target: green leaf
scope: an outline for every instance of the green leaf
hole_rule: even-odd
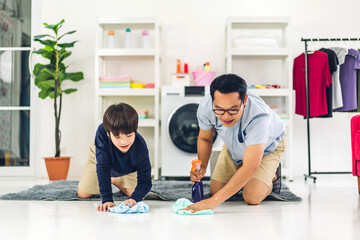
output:
[[[49,93],[49,97],[52,99],[54,99],[54,95],[55,95],[54,89],[52,89]],[[57,96],[58,97],[62,94],[61,90],[58,89]]]
[[[53,76],[54,77],[56,77],[56,74],[55,69],[48,67],[46,67],[42,69],[42,72],[45,72]]]
[[[46,45],[44,46],[44,50],[45,50],[49,52],[54,52],[55,50],[55,48],[51,46]]]
[[[60,62],[62,62],[65,58],[69,57],[72,53],[71,51],[67,51],[65,52],[60,54],[59,61]]]
[[[77,72],[73,73],[65,73],[65,75],[63,79],[66,80],[68,79],[69,80],[75,81],[76,82],[84,79],[83,73],[81,72]]]
[[[66,35],[68,35],[72,34],[76,32],[76,30],[75,30],[68,32],[63,34],[63,35],[58,38],[58,40],[59,40]]]
[[[76,89],[70,88],[72,89],[67,89],[63,91],[64,93],[69,94],[73,92],[76,92],[78,90]]]
[[[45,65],[38,63],[34,66],[33,73],[35,76],[38,75],[38,74],[40,71]]]
[[[51,60],[54,56],[55,58],[54,52],[50,52],[44,49],[40,49],[36,51],[33,51],[33,53],[38,54],[45,58]]]
[[[40,82],[39,85],[42,89],[47,89],[56,87],[55,86],[55,81],[53,78],[52,80],[48,80]]]
[[[51,99],[53,99],[55,94],[54,91],[52,91],[48,94]]]
[[[47,89],[43,89],[39,92],[38,96],[42,99],[44,99],[49,96],[49,90]]]
[[[52,75],[46,72],[41,69],[39,74],[35,74],[35,85],[39,87],[41,90],[41,87],[39,85],[40,82],[52,79],[55,78]]]
[[[54,47],[56,43],[57,42],[48,39],[44,40],[38,39],[34,39],[34,41],[37,41],[44,45],[46,45],[54,49]]]
[[[59,65],[59,69],[60,71],[65,72],[68,67],[69,66],[65,66],[65,64],[61,63]]]
[[[67,48],[74,47],[74,44],[79,41],[74,41],[70,43],[62,43],[57,45],[62,48]]]
[[[34,40],[36,40],[40,39],[44,37],[49,37],[53,38],[55,37],[48,34],[41,34],[43,35],[38,35],[34,36]]]
[[[46,23],[44,23],[45,27],[49,29],[52,29],[57,35],[58,30],[65,21],[64,20],[63,18],[60,22],[54,25],[50,25]]]

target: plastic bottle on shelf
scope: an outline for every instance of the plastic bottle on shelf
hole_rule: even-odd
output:
[[[149,31],[145,30],[143,31],[142,32],[142,47],[145,48],[149,48]]]
[[[106,47],[111,48],[115,48],[115,34],[114,30],[109,30],[108,33],[108,46]]]
[[[131,48],[131,32],[130,28],[127,28],[125,32],[125,48]]]
[[[181,60],[179,59],[177,59],[177,69],[176,73],[179,74],[181,74]]]
[[[188,74],[189,73],[188,66],[188,61],[186,58],[184,61],[184,74]]]
[[[210,64],[209,62],[206,62],[204,67],[204,71],[211,71]]]

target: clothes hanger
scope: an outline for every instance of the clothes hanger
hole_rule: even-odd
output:
[[[314,49],[315,41],[317,41],[317,39],[311,39],[313,40],[309,41],[310,45],[309,44],[309,49],[307,51],[308,56],[310,54],[312,54],[316,51],[314,50],[315,48]]]
[[[347,50],[351,49],[351,46],[349,44],[350,39],[348,38],[343,38],[342,40],[344,43],[345,47]],[[347,53],[347,55],[354,57],[356,60],[357,56],[356,55]]]

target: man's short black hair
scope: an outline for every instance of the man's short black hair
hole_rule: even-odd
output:
[[[247,86],[246,81],[242,78],[234,74],[224,74],[220,76],[219,76],[213,80],[210,86],[210,92],[212,99],[213,102],[214,100],[214,94],[216,90],[217,90],[222,93],[227,93],[238,92],[240,97],[240,101],[244,102],[247,91]]]
[[[121,132],[121,134],[129,134],[137,131],[138,125],[138,115],[136,111],[133,107],[128,104],[124,103],[120,103],[118,104],[114,104],[108,107],[103,117],[103,125],[106,131],[109,135],[111,131],[114,136],[119,136]]]

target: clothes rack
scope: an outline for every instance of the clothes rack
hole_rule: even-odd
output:
[[[311,169],[311,165],[310,132],[310,111],[309,90],[309,77],[308,73],[309,68],[308,61],[308,42],[316,42],[325,41],[329,42],[346,41],[360,41],[360,38],[310,38],[304,39],[306,38],[301,38],[301,41],[303,41],[305,46],[305,68],[306,100],[306,110],[307,132],[307,136],[308,158],[308,174],[304,174],[304,178],[306,182],[307,178],[312,178],[314,183],[316,183],[316,181],[317,177],[313,176],[313,174],[350,174],[353,172],[320,172],[316,171],[312,172]]]

